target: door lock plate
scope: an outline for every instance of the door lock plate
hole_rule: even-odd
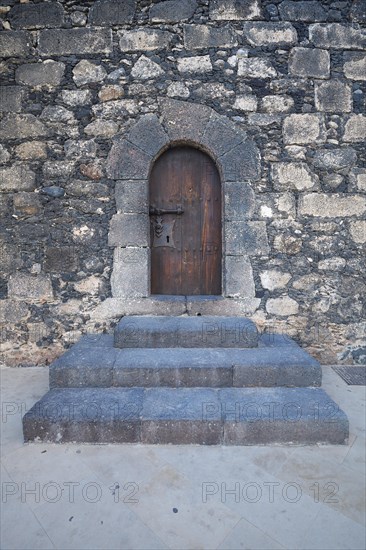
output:
[[[173,236],[174,225],[176,220],[173,220],[168,222],[164,222],[162,216],[157,216],[151,220],[153,228],[153,248],[162,247],[168,247],[175,248]]]

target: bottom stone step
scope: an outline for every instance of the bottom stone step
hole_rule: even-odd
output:
[[[67,388],[50,390],[23,418],[23,428],[25,441],[93,443],[199,444],[209,445],[308,444],[324,443],[335,444],[347,443],[349,428],[346,415],[321,388],[137,388]]]

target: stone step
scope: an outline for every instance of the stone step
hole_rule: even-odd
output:
[[[218,445],[299,444],[315,444],[319,443],[340,444],[347,443],[349,426],[346,415],[321,388],[226,388],[222,389],[204,388],[63,388],[50,390],[23,418],[24,441],[95,443],[192,444]]]
[[[114,346],[118,348],[167,348],[171,347],[194,348],[216,348],[220,347],[229,348],[253,348],[258,346],[258,333],[255,323],[243,317],[199,316],[186,317],[150,316],[129,316],[124,318],[117,324],[115,331]]]
[[[272,338],[271,345],[266,345],[264,337],[260,341],[260,347],[248,349],[234,348],[136,348],[115,349],[107,345],[111,339],[107,336],[94,341],[88,336],[83,339],[50,366],[50,387],[152,387],[157,386],[180,387],[267,387],[277,386],[298,387],[321,385],[321,369],[320,364],[291,340],[287,340],[287,346],[282,345],[272,346],[276,340],[280,341],[280,337]]]

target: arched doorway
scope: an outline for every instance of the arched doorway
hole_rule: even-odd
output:
[[[176,295],[220,295],[222,291],[221,183],[218,171],[213,161],[206,153],[189,146],[178,146],[168,150],[160,156],[153,166],[150,177],[151,275],[151,294]]]

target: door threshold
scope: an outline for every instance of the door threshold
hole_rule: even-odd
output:
[[[179,302],[186,302],[217,301],[225,299],[222,295],[151,295],[150,298],[154,300],[160,301]]]

